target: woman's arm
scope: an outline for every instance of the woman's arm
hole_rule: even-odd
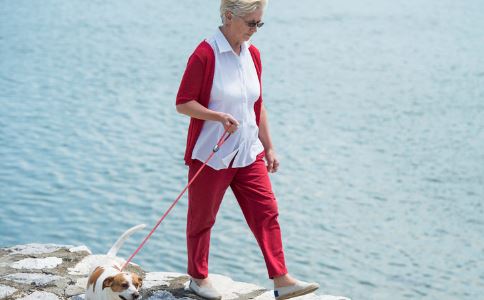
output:
[[[229,114],[221,112],[217,112],[209,109],[205,107],[196,101],[193,100],[188,102],[181,104],[176,105],[176,109],[178,113],[184,114],[197,119],[204,120],[216,121],[221,122],[226,130],[228,129],[229,133],[232,133],[236,131],[239,124],[236,119]]]
[[[267,115],[264,105],[262,105],[260,118],[259,125],[259,138],[261,141],[265,151],[265,156],[267,163],[267,168],[268,172],[273,173],[277,172],[279,165],[279,161],[276,156],[272,143],[269,130]]]

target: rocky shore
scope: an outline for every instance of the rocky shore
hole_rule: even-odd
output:
[[[54,300],[64,299],[75,300],[84,299],[84,294],[87,281],[88,269],[88,262],[100,257],[95,255],[85,246],[76,246],[45,244],[27,244],[6,248],[0,248],[0,299],[14,299],[33,300],[37,299]],[[203,299],[190,292],[187,288],[188,276],[185,274],[165,272],[145,272],[138,265],[132,264],[127,269],[144,277],[143,286],[141,290],[142,299],[155,300],[159,299],[168,300],[182,299],[186,300],[193,299]],[[247,299],[266,300],[274,300],[273,292],[252,284],[241,282],[236,282],[225,276],[213,274],[212,278],[215,286],[223,295],[223,300],[243,300]],[[348,298],[336,296],[310,294],[297,299],[306,300],[349,300]]]

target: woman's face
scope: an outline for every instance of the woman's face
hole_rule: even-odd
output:
[[[231,25],[233,32],[237,34],[239,41],[248,41],[255,32],[257,32],[257,26],[253,26],[262,22],[263,10],[262,8],[259,8],[253,12],[241,17],[232,14],[232,25]]]

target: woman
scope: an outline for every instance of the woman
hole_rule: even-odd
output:
[[[213,287],[208,277],[208,264],[210,232],[225,191],[230,186],[254,235],[262,251],[270,279],[274,279],[274,291],[276,299],[280,300],[302,295],[316,290],[320,285],[296,280],[288,274],[285,264],[279,224],[277,219],[278,213],[276,200],[272,192],[268,172],[277,172],[279,165],[270,137],[266,112],[262,103],[260,78],[261,74],[261,65],[259,51],[248,42],[252,35],[263,25],[262,18],[266,0],[222,0],[220,10],[223,25],[219,27],[213,37],[202,42],[190,57],[177,94],[176,107],[178,112],[191,117],[184,160],[189,167],[188,181],[190,181],[202,165],[226,129],[232,134],[216,153],[189,188],[188,198],[187,233],[188,273],[191,277],[189,288],[197,294],[208,299],[220,299],[221,295]]]

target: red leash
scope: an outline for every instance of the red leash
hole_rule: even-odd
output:
[[[147,235],[143,241],[134,252],[123,265],[120,270],[121,271],[128,265],[133,258],[141,249],[157,228],[166,216],[176,204],[188,188],[213,156],[220,148],[226,140],[230,137],[230,133],[226,136],[228,129],[226,129],[222,136],[214,147],[210,155],[205,161],[198,171],[188,183],[173,203],[169,208],[159,220],[148,235]]]

